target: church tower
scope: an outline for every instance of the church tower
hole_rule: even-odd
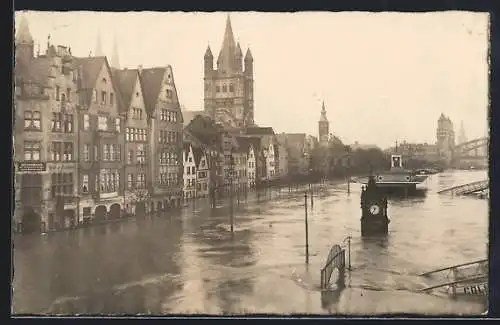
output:
[[[326,111],[324,102],[323,100],[321,115],[318,123],[319,135],[319,142],[321,146],[325,146],[328,144],[329,138],[329,122],[326,115]]]
[[[16,34],[15,41],[15,56],[16,64],[20,64],[28,67],[34,57],[34,41],[30,31],[28,22],[26,16],[21,16],[20,19],[19,27]]]
[[[254,124],[253,89],[253,57],[248,47],[245,57],[243,57],[243,52],[239,43],[235,42],[230,17],[228,14],[223,41],[216,63],[216,69],[214,69],[214,58],[210,46],[207,47],[204,57],[204,110],[217,122],[229,127],[240,129]]]

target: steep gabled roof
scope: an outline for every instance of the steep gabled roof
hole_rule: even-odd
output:
[[[141,78],[143,90],[143,95],[148,115],[151,115],[154,111],[155,106],[159,95],[161,90],[162,83],[167,69],[166,67],[157,67],[153,68],[143,69],[141,73]]]
[[[137,80],[138,76],[138,70],[134,69],[124,69],[120,70],[116,69],[112,69],[114,78],[115,78],[118,89],[120,93],[124,110],[127,111],[130,106],[131,101]]]
[[[102,67],[107,61],[105,56],[100,56],[98,57],[93,57],[75,58],[75,64],[79,70],[81,66],[81,77],[80,75],[81,80],[80,89],[92,89],[96,85],[97,79],[102,68]]]
[[[271,127],[247,127],[245,131],[246,134],[251,135],[273,135],[275,134],[273,128]]]
[[[196,167],[200,167],[199,166],[201,159],[204,154],[204,152],[200,147],[192,146],[194,159],[195,161]]]
[[[190,143],[186,142],[184,142],[183,145],[183,151],[186,152],[186,158],[188,153],[189,154],[190,149],[191,145]]]

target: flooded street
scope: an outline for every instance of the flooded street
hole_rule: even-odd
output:
[[[212,211],[207,200],[200,200],[179,212],[150,216],[143,220],[130,220],[122,223],[45,235],[18,236],[14,240],[14,274],[13,313],[88,314],[160,314],[199,313],[208,314],[271,313],[371,314],[375,313],[478,314],[486,310],[483,302],[475,300],[453,300],[440,291],[425,295],[417,290],[436,283],[417,275],[432,269],[487,257],[488,225],[488,201],[475,198],[437,195],[438,190],[469,182],[487,179],[487,171],[454,171],[431,176],[425,183],[428,189],[426,197],[389,201],[389,236],[385,239],[362,240],[360,229],[360,186],[352,183],[350,196],[346,184],[331,185],[314,195],[314,206],[309,212],[310,263],[305,266],[304,192],[288,193],[288,189],[272,193],[271,199],[256,203],[255,193],[249,194],[248,203],[235,204],[235,233],[229,232],[229,208],[226,202],[219,202],[217,210]],[[335,297],[331,306],[321,306],[320,273],[332,245],[341,244],[347,235],[351,235],[352,272],[346,272],[346,288]]]

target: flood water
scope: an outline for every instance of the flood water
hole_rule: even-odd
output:
[[[488,227],[488,201],[469,197],[456,197],[435,194],[440,189],[487,178],[486,171],[462,172],[454,171],[431,176],[424,184],[428,189],[426,197],[389,201],[389,236],[385,239],[360,239],[360,187],[351,183],[351,194],[347,194],[347,184],[332,184],[314,194],[314,207],[309,209],[309,264],[305,266],[304,193],[288,193],[288,189],[261,195],[259,204],[254,194],[249,194],[248,202],[235,203],[235,226],[233,235],[229,230],[229,209],[226,202],[219,202],[217,210],[211,210],[206,200],[200,200],[178,212],[150,216],[143,220],[133,220],[69,232],[14,237],[14,251],[13,314],[171,314],[188,313],[221,314],[262,313],[271,314],[350,314],[367,315],[383,313],[446,314],[479,314],[486,309],[484,301],[475,299],[451,299],[445,292],[419,293],[419,289],[436,284],[436,280],[421,278],[418,274],[429,270],[487,257]],[[321,304],[320,273],[332,245],[341,244],[347,235],[352,235],[351,250],[352,270],[346,273],[346,288],[332,297],[331,305]]]

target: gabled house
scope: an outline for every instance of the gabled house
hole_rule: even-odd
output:
[[[106,57],[88,57],[84,58],[76,58],[76,66],[78,73],[78,82],[79,108],[78,114],[79,132],[80,167],[79,178],[79,194],[80,198],[79,207],[84,220],[96,219],[103,220],[109,218],[116,219],[121,217],[123,188],[124,182],[123,177],[123,147],[124,143],[123,130],[123,122],[125,115],[119,106],[120,102],[118,86],[114,79]]]
[[[210,183],[208,158],[207,155],[203,149],[199,147],[192,146],[196,168],[197,175],[196,176],[196,197],[207,197],[209,194],[209,187]]]
[[[163,210],[171,206],[180,207],[183,194],[183,176],[182,155],[183,143],[182,138],[183,122],[179,100],[171,66],[144,69],[139,69],[143,86],[146,109],[148,117],[150,134],[149,139],[150,175],[149,190],[151,198],[151,211]]]
[[[183,179],[183,196],[185,200],[194,199],[196,196],[196,181],[197,177],[196,164],[192,146],[188,143],[184,143],[183,150],[183,164],[184,168]]]
[[[121,70],[113,69],[113,76],[117,83],[122,105],[121,106],[124,118],[124,131],[121,135],[124,139],[124,154],[125,158],[124,177],[125,182],[124,199],[124,210],[128,213],[138,216],[143,216],[146,212],[146,203],[148,200],[148,190],[147,185],[151,174],[149,171],[149,158],[148,147],[149,141],[148,120],[140,75],[138,69],[125,69]]]

